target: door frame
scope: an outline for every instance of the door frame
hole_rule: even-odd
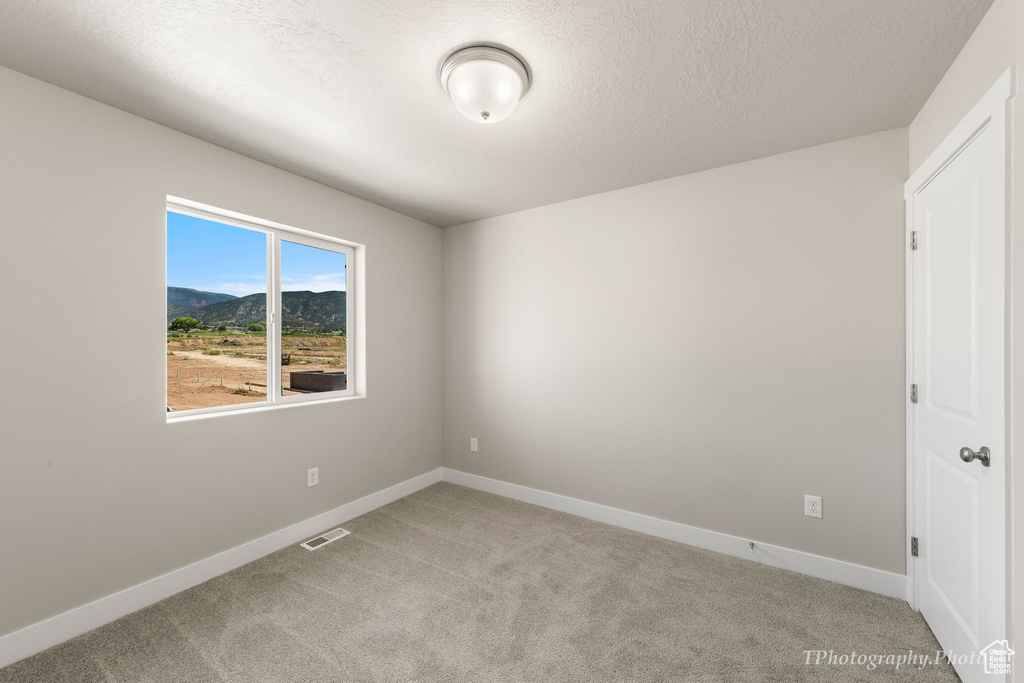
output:
[[[1006,475],[1005,517],[1006,597],[1011,598],[1012,566],[1011,486],[1012,482],[1012,464],[1009,457],[1013,452],[1011,437],[1011,328],[1010,324],[1011,284],[1011,185],[1012,140],[1011,135],[1011,100],[1016,94],[1016,67],[1010,66],[964,118],[909,178],[905,185],[906,231],[904,246],[906,250],[906,413],[906,541],[907,601],[915,611],[919,610],[919,564],[911,552],[911,538],[917,536],[916,506],[918,501],[915,422],[914,417],[915,404],[910,401],[910,385],[916,383],[915,344],[916,257],[910,246],[911,233],[915,230],[915,197],[984,130],[991,130],[996,137],[1003,156],[1001,167],[1005,233],[1004,258],[1006,263],[1004,320],[1005,348],[1004,370],[1005,378],[1004,412]],[[1008,609],[1006,629],[1008,635],[1011,614]]]

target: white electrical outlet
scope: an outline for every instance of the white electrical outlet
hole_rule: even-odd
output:
[[[806,516],[817,518],[822,518],[822,498],[819,496],[805,495],[804,510],[805,517]]]
[[[318,485],[319,479],[318,468],[312,468],[307,471],[307,487],[312,487]]]
[[[470,438],[470,448],[471,452],[478,452],[478,439],[476,438]]]

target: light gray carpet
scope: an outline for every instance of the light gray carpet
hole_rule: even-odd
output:
[[[956,681],[949,666],[909,667],[805,666],[806,650],[833,650],[836,654],[934,652],[938,646],[924,622],[902,602],[441,482],[346,524],[353,534],[313,552],[292,546],[0,671],[0,682],[278,682],[449,681],[453,682],[646,681]]]

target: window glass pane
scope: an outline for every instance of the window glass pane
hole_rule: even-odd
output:
[[[281,355],[282,395],[287,396],[347,389],[347,258],[347,254],[281,240]]]
[[[267,236],[263,233],[167,211],[167,407],[173,411],[233,405],[266,401],[268,380],[266,315],[267,303]]]

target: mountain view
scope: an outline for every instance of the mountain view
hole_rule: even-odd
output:
[[[178,287],[167,287],[167,316],[168,322],[176,317],[187,316],[192,311],[210,304],[236,299],[234,295],[202,291],[194,289]]]
[[[206,325],[231,325],[240,326],[266,322],[266,295],[256,294],[241,297],[168,286],[168,321],[178,316],[188,316],[199,320]],[[313,292],[309,291],[284,291],[282,295],[282,325],[288,327],[319,327],[330,330],[339,330],[346,326],[346,291]],[[206,301],[202,305],[182,308],[192,301]],[[172,313],[172,301],[175,301]]]
[[[166,404],[168,413],[275,402],[314,393],[348,391],[347,292],[350,251],[328,242],[320,246],[293,241],[287,232],[269,240],[267,232],[167,210],[167,282],[186,286],[167,286],[166,373]],[[274,307],[278,312],[276,323],[267,326],[268,292],[282,292]],[[275,263],[275,274],[268,275],[268,263]],[[173,324],[176,318],[191,319]]]

